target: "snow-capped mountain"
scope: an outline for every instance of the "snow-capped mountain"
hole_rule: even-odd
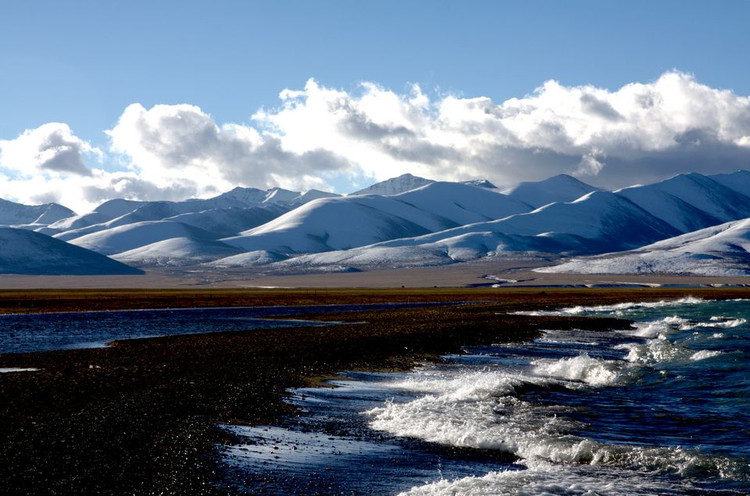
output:
[[[53,275],[104,275],[127,274],[143,274],[141,270],[130,267],[96,252],[90,251],[30,230],[0,227],[0,274]]]
[[[80,215],[75,215],[61,219],[56,222],[50,224],[45,228],[38,231],[51,235],[62,232],[85,228],[93,225],[106,223],[116,218],[127,214],[149,202],[120,199],[115,199],[103,203],[91,212]]]
[[[713,276],[750,276],[750,218],[707,228],[665,240],[631,251],[574,259],[560,265],[537,270],[544,272],[566,273],[637,274],[683,274]]]
[[[172,267],[193,265],[208,262],[238,254],[242,251],[219,241],[205,240],[187,237],[175,237],[142,246],[113,255],[113,258],[124,263],[140,266],[163,266]]]
[[[471,223],[500,218],[530,210],[529,206],[494,191],[469,185],[455,183],[433,182],[419,188],[393,196],[357,195],[313,201],[273,220],[263,226],[244,232],[241,236],[226,238],[224,242],[248,251],[261,250],[278,254],[289,255],[347,249],[393,239],[411,237],[447,229]]]
[[[487,181],[437,182],[405,174],[354,194],[343,196],[312,190],[303,194],[283,189],[238,188],[209,199],[177,202],[118,200],[107,201],[89,214],[64,218],[45,226],[39,223],[28,226],[71,243],[141,267],[201,265],[205,267],[260,266],[289,270],[342,270],[458,263],[487,257],[572,257],[616,253],[617,257],[586,258],[591,267],[639,260],[674,259],[677,248],[659,244],[663,240],[681,240],[685,233],[706,237],[705,228],[750,217],[750,172],[717,175],[683,174],[655,184],[635,186],[612,192],[600,190],[565,174],[534,183],[522,183],[505,195]],[[713,255],[697,257],[680,250],[681,264],[706,265]],[[733,260],[742,260],[731,248],[734,238],[717,251],[733,254]],[[5,203],[0,203],[0,214],[13,210]]]
[[[176,238],[187,238],[199,241],[212,241],[216,239],[215,235],[202,229],[179,222],[171,221],[146,221],[142,222],[136,222],[88,234],[68,241],[72,244],[107,255],[111,255],[138,248],[160,241]]]
[[[61,219],[75,215],[75,212],[65,207],[55,203],[50,203],[31,206],[0,199],[0,226],[28,226],[31,228],[44,226],[55,222]]]
[[[654,185],[634,187],[616,192],[594,191],[572,202],[552,203],[532,211],[489,222],[481,222],[410,238],[402,238],[343,251],[306,255],[279,264],[298,266],[349,266],[363,268],[370,266],[401,266],[460,262],[488,256],[501,256],[522,253],[552,254],[565,256],[614,252],[636,248],[679,235],[692,228],[721,223],[720,217],[750,217],[745,211],[750,208],[750,198],[711,179],[697,174],[687,174]],[[722,197],[732,201],[733,205],[721,205]],[[726,177],[725,181],[732,182],[732,177]]]
[[[454,263],[490,256],[532,252],[543,254],[552,253],[565,255],[616,251],[636,247],[679,234],[677,230],[627,200],[611,192],[595,191],[573,202],[549,204],[531,212],[514,215],[493,221],[476,223],[416,237],[396,239],[350,250],[308,256],[296,262],[291,260],[288,264],[306,263],[312,266],[330,265],[377,266],[408,266],[419,260],[424,264]]]
[[[403,175],[380,182],[363,189],[350,194],[349,196],[360,195],[373,195],[390,196],[399,194],[428,185],[434,181],[409,174],[403,174]]]
[[[555,202],[570,202],[579,198],[584,195],[600,189],[589,185],[571,176],[565,174],[561,174],[545,180],[534,182],[523,182],[504,192],[510,197],[526,203],[535,207],[540,207]]]
[[[733,220],[750,217],[750,198],[743,193],[750,193],[750,189],[745,190],[728,187],[724,184],[741,185],[750,177],[745,171],[723,176],[717,181],[708,176],[693,173],[679,175],[659,183],[622,189],[615,193],[628,199],[675,228],[682,234]]]

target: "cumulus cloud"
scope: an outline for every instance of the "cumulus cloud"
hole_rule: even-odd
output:
[[[302,91],[283,91],[281,109],[256,113],[256,121],[277,133],[285,146],[300,153],[315,147],[333,151],[362,169],[365,174],[381,180],[404,172],[421,173],[433,178],[453,180],[484,177],[502,185],[564,173],[574,174],[606,187],[620,187],[645,178],[655,180],[685,171],[716,172],[746,167],[750,158],[750,99],[700,84],[689,74],[673,71],[650,83],[633,83],[614,91],[588,86],[567,87],[550,80],[527,96],[496,103],[487,97],[463,98],[449,95],[431,102],[417,86],[408,94],[401,96],[372,84],[365,84],[360,95],[322,87],[311,79]]]
[[[331,189],[329,184],[346,184],[346,178],[383,180],[406,172],[444,181],[486,178],[501,187],[562,173],[573,174],[598,186],[613,188],[659,180],[681,172],[717,173],[750,167],[750,98],[702,84],[691,75],[671,70],[649,83],[634,83],[612,90],[588,86],[567,86],[550,79],[528,95],[496,103],[488,97],[428,96],[417,84],[401,94],[368,82],[353,92],[326,87],[311,78],[302,89],[281,91],[279,107],[257,110],[250,124],[218,123],[207,113],[194,105],[127,106],[114,127],[106,132],[111,141],[107,154],[74,135],[65,124],[48,123],[0,145],[0,197],[26,199],[55,198],[92,206],[109,198],[176,199],[211,196],[238,186]],[[93,167],[90,162],[108,163],[108,167]]]
[[[199,108],[191,105],[157,105],[147,110],[139,104],[133,104],[126,109],[115,127],[107,132],[112,139],[112,151],[130,158],[129,168],[139,172],[139,177],[165,188],[174,188],[186,183],[195,184],[193,194],[201,195],[208,190],[227,190],[237,185],[260,187],[286,186],[301,189],[324,185],[318,176],[322,173],[344,169],[349,165],[332,151],[313,147],[298,153],[287,150],[282,140],[274,135],[263,135],[253,127],[234,124],[217,125],[211,117]]]
[[[61,123],[47,123],[35,129],[26,131],[14,140],[0,140],[0,167],[13,171],[23,176],[28,177],[40,174],[55,175],[62,173],[69,173],[84,176],[90,175],[91,172],[84,163],[83,155],[94,155],[101,156],[102,152],[83,140],[74,135],[68,125]]]

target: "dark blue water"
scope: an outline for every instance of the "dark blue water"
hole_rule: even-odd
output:
[[[279,327],[321,325],[305,321],[293,320],[295,316],[305,314],[374,310],[406,306],[422,306],[426,304],[406,304],[341,305],[311,306],[259,307],[107,311],[103,312],[83,312],[0,315],[0,353],[15,353],[104,346],[108,342],[116,340],[162,336],[169,335],[248,330]]]
[[[426,365],[409,374],[358,374],[355,381],[340,381],[337,389],[299,389],[293,401],[308,413],[281,429],[230,427],[248,442],[226,449],[226,461],[247,493],[308,494],[581,494],[696,494],[725,495],[750,494],[750,301],[712,302],[688,299],[676,302],[567,309],[552,313],[625,317],[638,322],[633,331],[588,332],[550,330],[536,342],[520,345],[473,347],[439,365]],[[505,455],[518,458],[514,464],[504,459]]]

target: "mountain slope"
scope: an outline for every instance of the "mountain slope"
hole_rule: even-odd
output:
[[[5,228],[0,228],[0,274],[52,275],[105,275],[128,274],[143,274],[140,270],[130,267],[100,254],[55,239],[43,234],[21,229]]]
[[[400,194],[430,184],[434,181],[409,174],[403,174],[403,175],[380,182],[363,189],[350,194],[347,196],[375,195],[388,196]]]
[[[511,199],[495,191],[459,183],[431,183],[418,189],[394,196],[359,195],[312,201],[260,227],[244,232],[240,236],[223,239],[227,243],[249,251],[261,250],[287,255],[347,249],[393,239],[417,236],[466,224],[494,219],[530,210],[529,206]]]
[[[722,185],[739,193],[746,195],[750,194],[750,171],[744,170],[740,170],[732,173],[710,175],[706,177]]]
[[[148,202],[120,199],[115,199],[103,203],[96,208],[91,212],[81,215],[74,216],[60,220],[47,226],[42,232],[52,235],[66,231],[81,229],[97,224],[105,223],[133,211]]]
[[[584,195],[600,189],[582,182],[566,174],[561,174],[544,180],[533,182],[523,182],[505,192],[508,196],[515,199],[526,203],[534,207],[540,207],[555,202],[569,202],[577,199]]]
[[[723,221],[699,209],[680,198],[655,188],[639,186],[619,190],[615,192],[618,196],[624,197],[663,221],[667,223],[682,233],[689,232],[713,225],[719,224]]]
[[[221,235],[228,236],[261,224],[285,212],[292,207],[293,202],[301,197],[299,193],[278,188],[274,188],[266,191],[253,188],[243,188],[239,187],[216,197],[207,199],[191,199],[183,201],[153,201],[145,202],[125,200],[112,200],[101,205],[89,214],[50,226],[46,233],[53,234],[59,239],[69,241],[88,234],[138,222],[162,220],[185,214],[198,213],[211,210],[233,210],[245,220],[226,218],[228,225],[219,227],[217,232]],[[246,225],[237,230],[231,227],[246,221]],[[241,209],[254,209],[253,212],[238,213]],[[258,221],[248,220],[251,216]],[[221,217],[220,212],[215,218]]]
[[[308,264],[312,266],[358,264],[362,266],[401,266],[417,264],[424,265],[465,261],[488,256],[498,256],[522,252],[565,254],[582,254],[615,251],[636,247],[679,234],[678,231],[626,199],[609,192],[595,191],[571,203],[553,203],[532,212],[515,215],[498,220],[473,224],[411,238],[396,239],[350,250],[306,256],[281,263],[285,265]]]
[[[750,219],[743,219],[704,229],[665,240],[630,251],[575,259],[557,266],[538,270],[545,272],[605,273],[610,274],[686,274],[716,276],[750,276]]]
[[[173,238],[188,238],[200,241],[213,241],[217,236],[199,228],[175,221],[145,221],[125,225],[93,233],[71,240],[72,244],[107,255],[112,255]]]
[[[185,266],[209,262],[221,258],[237,255],[241,250],[218,241],[202,240],[186,237],[176,237],[152,243],[113,255],[115,259],[125,263],[140,266]]]
[[[623,196],[672,226],[682,233],[686,233],[707,227],[750,216],[750,198],[741,192],[746,181],[750,181],[750,173],[740,173],[720,176],[705,176],[695,173],[678,175],[664,181],[648,185],[632,187],[616,191],[618,195]],[[734,187],[724,186],[724,182]],[[749,190],[744,190],[746,194]]]
[[[50,203],[31,206],[0,199],[0,226],[41,225],[47,225],[68,217],[75,216],[75,212],[61,205],[54,203]]]

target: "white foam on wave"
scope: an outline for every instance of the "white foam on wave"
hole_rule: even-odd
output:
[[[653,321],[645,322],[638,322],[634,324],[635,330],[621,331],[624,334],[637,337],[650,338],[664,337],[677,331],[692,330],[696,325],[687,319],[677,316],[669,316],[664,318]]]
[[[589,490],[607,492],[607,479],[600,474],[604,470],[628,470],[627,474],[644,473],[693,477],[730,477],[736,479],[747,479],[747,468],[738,460],[707,456],[697,451],[677,448],[657,448],[606,444],[571,434],[582,426],[566,416],[561,407],[533,405],[512,396],[474,395],[471,399],[454,391],[443,394],[429,394],[413,401],[404,403],[389,402],[368,412],[372,429],[388,432],[394,436],[419,439],[428,442],[453,446],[506,451],[515,454],[528,469],[523,471],[491,473],[487,477],[462,479],[451,482],[444,481],[413,489],[409,494],[522,494],[528,489],[530,495],[559,488],[585,487],[576,485],[591,484]],[[597,475],[582,480],[580,475],[585,467],[597,467]],[[640,494],[618,486],[623,492],[612,494]],[[640,482],[657,483],[649,477]],[[587,494],[583,491],[571,494]]]
[[[570,381],[578,381],[595,386],[614,385],[620,376],[619,372],[622,366],[622,362],[611,360],[605,360],[594,358],[584,352],[575,357],[552,360],[537,360],[532,362],[534,374],[562,379]]]
[[[435,368],[426,367],[401,380],[383,383],[383,387],[418,393],[432,393],[447,395],[449,399],[459,401],[483,399],[514,394],[516,387],[525,384],[525,378],[513,374],[480,370],[457,374]]]
[[[717,350],[701,350],[694,353],[690,358],[690,360],[695,361],[699,361],[718,356],[724,353]]]
[[[709,323],[702,323],[698,325],[701,327],[715,328],[719,328],[728,329],[738,327],[747,323],[747,320],[743,318],[730,318],[714,316],[710,318],[711,322]]]
[[[508,451],[516,453],[530,450],[542,437],[557,440],[561,433],[578,424],[555,415],[559,407],[535,407],[515,397],[515,389],[521,386],[535,383],[541,386],[551,383],[547,378],[532,378],[522,379],[518,376],[498,372],[458,373],[453,377],[420,377],[412,381],[401,381],[390,386],[413,391],[433,391],[407,403],[388,402],[383,406],[366,412],[371,418],[370,426],[376,430],[385,431],[399,437],[409,437],[435,443],[454,446]],[[542,444],[551,449],[552,442]]]
[[[675,300],[663,300],[655,302],[629,302],[610,305],[590,306],[579,306],[564,308],[556,310],[530,311],[519,311],[513,313],[519,315],[543,316],[570,315],[579,315],[589,313],[613,313],[616,315],[624,315],[626,312],[641,309],[652,309],[680,305],[697,305],[706,302],[702,298],[686,297]]]
[[[658,338],[649,340],[645,343],[630,343],[615,346],[618,349],[623,349],[629,351],[625,358],[630,363],[645,364],[652,364],[668,362],[687,359],[690,355],[691,351],[674,344],[662,336]]]
[[[593,495],[604,494],[616,496],[625,495],[679,494],[694,491],[695,487],[690,481],[664,480],[652,477],[652,473],[647,471],[632,471],[615,467],[587,466],[564,466],[543,462],[538,462],[523,470],[494,471],[480,477],[467,477],[451,481],[445,479],[412,488],[398,496],[454,496],[459,494],[469,496],[483,496],[503,494],[511,494],[519,496],[555,495]],[[720,473],[725,464],[721,461],[712,468]],[[686,467],[691,464],[686,461]]]

